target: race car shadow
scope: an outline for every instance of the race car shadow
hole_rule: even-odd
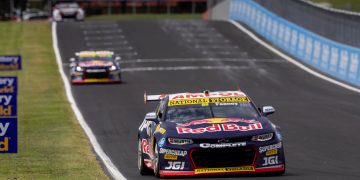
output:
[[[274,173],[261,173],[257,174],[242,174],[224,175],[212,175],[196,176],[180,177],[182,176],[176,177],[177,176],[171,177],[166,177],[166,179],[206,179],[219,179],[236,178],[253,178],[264,177],[264,178],[268,177],[272,177],[277,179],[282,177],[286,178],[285,177],[290,174],[286,173],[281,175]],[[152,174],[148,174],[144,176],[153,176]]]
[[[106,85],[104,86],[108,85],[110,86],[113,85],[120,85],[127,84],[127,82],[123,82],[125,81],[121,82],[102,82],[86,83],[73,83],[70,85],[75,86],[87,86],[102,85]]]

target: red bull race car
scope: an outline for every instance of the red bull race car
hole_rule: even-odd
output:
[[[95,83],[120,83],[122,79],[121,78],[121,71],[119,62],[120,58],[115,56],[113,52],[109,51],[82,51],[75,54],[76,58],[70,58],[70,76],[72,84]]]
[[[155,111],[147,113],[138,131],[138,167],[141,175],[152,173],[156,176],[161,177],[186,176],[220,175],[227,174],[256,174],[260,173],[265,174],[280,175],[285,173],[285,158],[281,132],[279,127],[272,123],[267,116],[275,112],[274,108],[270,106],[264,106],[260,110],[243,91],[219,91],[213,92],[205,91],[200,93],[184,93],[160,95],[144,95],[145,102],[152,101],[158,101],[158,105]]]

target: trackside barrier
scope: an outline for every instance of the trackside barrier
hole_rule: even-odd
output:
[[[329,75],[353,85],[360,87],[360,49],[346,45],[327,39],[299,26],[284,19],[271,12],[255,2],[251,0],[231,0],[229,14],[229,18],[246,24],[268,41],[275,45],[287,53],[295,57],[299,60]]]

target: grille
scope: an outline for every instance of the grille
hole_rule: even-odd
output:
[[[197,149],[192,152],[192,158],[194,163],[197,168],[213,168],[228,167],[232,167],[248,165],[252,165],[256,154],[255,149],[251,147],[238,147],[234,148],[224,148],[210,149],[212,148],[206,149]]]
[[[106,70],[108,69],[95,69],[91,68],[93,69],[85,69],[84,77],[87,78],[108,78],[109,74],[110,73]]]

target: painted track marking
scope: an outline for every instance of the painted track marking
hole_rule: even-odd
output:
[[[196,70],[237,70],[250,69],[250,67],[248,66],[176,66],[172,67],[141,67],[127,68],[123,68],[122,67],[121,72],[128,72],[145,71],[177,71]]]
[[[60,74],[64,83],[65,91],[69,102],[75,114],[76,118],[88,137],[93,148],[96,153],[100,158],[104,164],[108,171],[114,179],[125,180],[127,180],[126,179],[112,162],[111,160],[105,153],[101,147],[92,131],[86,122],[83,116],[76,103],[71,91],[71,86],[68,79],[65,74],[63,69],[61,55],[58,47],[57,30],[56,28],[57,26],[56,22],[52,22],[52,28],[53,48],[55,53],[56,59],[59,69]]]

